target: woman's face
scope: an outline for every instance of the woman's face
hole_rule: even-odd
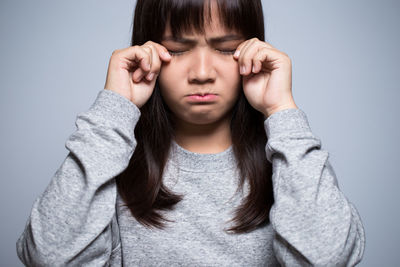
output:
[[[182,35],[182,39],[173,39],[169,25],[167,25],[161,44],[167,48],[171,53],[172,57],[171,61],[162,65],[159,76],[159,82],[162,96],[168,106],[174,114],[176,119],[181,120],[187,123],[198,124],[209,124],[225,118],[229,115],[238,97],[241,83],[241,78],[238,67],[237,61],[234,60],[233,55],[238,45],[245,40],[240,35],[233,31],[224,29],[219,22],[215,9],[212,10],[212,23],[209,25],[205,25],[205,34],[190,33]]]

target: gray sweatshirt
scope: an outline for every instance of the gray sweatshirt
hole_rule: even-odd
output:
[[[77,115],[76,123],[77,129],[67,140],[65,145],[69,153],[43,193],[35,201],[24,231],[17,242],[17,253],[22,262],[29,266],[280,266],[353,266],[361,260],[365,244],[364,230],[358,212],[339,189],[334,171],[328,160],[329,153],[321,148],[321,141],[311,132],[305,113],[299,109],[286,109],[273,114],[263,123],[269,140],[265,148],[267,158],[273,165],[273,185],[275,201],[270,212],[270,223],[247,234],[228,234],[222,230],[232,226],[226,222],[233,217],[232,211],[238,206],[248,191],[247,182],[243,192],[236,193],[239,178],[232,147],[218,154],[201,154],[188,151],[173,142],[163,179],[172,191],[184,195],[184,199],[176,205],[176,210],[161,212],[165,217],[174,221],[163,230],[147,228],[137,222],[123,203],[116,189],[115,177],[127,167],[136,146],[134,128],[140,116],[140,110],[128,99],[112,91],[104,89],[99,92],[94,103],[88,110]]]

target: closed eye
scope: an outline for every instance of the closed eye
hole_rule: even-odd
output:
[[[235,53],[236,49],[232,50],[218,49],[214,49],[218,52],[223,55],[233,55]],[[187,53],[187,50],[183,50],[179,51],[168,50],[171,55],[174,56],[179,56],[185,53],[186,51]]]
[[[185,52],[187,51],[176,51],[168,50],[169,53],[173,56],[177,56],[181,55]]]
[[[236,49],[232,50],[223,50],[215,49],[220,53],[226,55],[233,55],[235,53]]]

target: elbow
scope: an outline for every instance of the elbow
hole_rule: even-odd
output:
[[[17,255],[21,262],[26,266],[63,266],[67,263],[63,257],[56,256],[54,252],[46,248],[46,246],[41,246],[39,242],[33,238],[32,234],[29,230],[29,224],[23,233],[19,238],[16,243],[16,247]]]
[[[332,242],[332,244],[336,246],[330,250],[328,254],[326,254],[322,257],[316,257],[310,261],[312,265],[319,266],[354,266],[360,262],[361,262],[364,253],[365,245],[365,236],[364,229],[362,225],[361,221],[358,216],[352,216],[352,222],[348,230],[347,235],[343,236],[342,240],[336,240],[340,242]]]
[[[281,257],[281,262],[288,266],[292,263],[309,266],[354,266],[360,262],[363,256],[365,244],[365,236],[363,227],[359,216],[354,207],[350,203],[350,212],[345,216],[340,216],[341,220],[334,223],[330,222],[328,227],[326,222],[324,227],[316,227],[315,225],[302,232],[298,229],[297,233],[303,233],[303,235],[288,239],[291,235],[287,232],[278,231],[278,237],[276,240],[276,249]],[[307,228],[302,225],[303,230]]]
[[[54,267],[54,263],[50,262],[49,261],[49,257],[44,256],[44,253],[37,250],[32,243],[33,242],[28,241],[24,236],[21,236],[18,240],[16,244],[16,246],[17,254],[21,262],[26,266],[49,266],[53,265]]]
[[[335,263],[339,266],[354,266],[360,262],[361,262],[364,253],[365,247],[365,232],[360,218],[354,206],[350,205],[353,211],[352,222],[350,226],[346,241],[344,245],[337,252],[331,262]]]

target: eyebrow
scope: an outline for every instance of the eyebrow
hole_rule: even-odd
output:
[[[217,43],[221,43],[234,40],[241,40],[244,38],[238,35],[230,34],[231,35],[227,35],[210,38],[206,40],[208,44],[209,43],[215,44]],[[163,38],[162,41],[172,41],[184,44],[188,44],[193,45],[197,43],[198,42],[194,39],[190,39],[188,38],[169,36],[167,36]]]

